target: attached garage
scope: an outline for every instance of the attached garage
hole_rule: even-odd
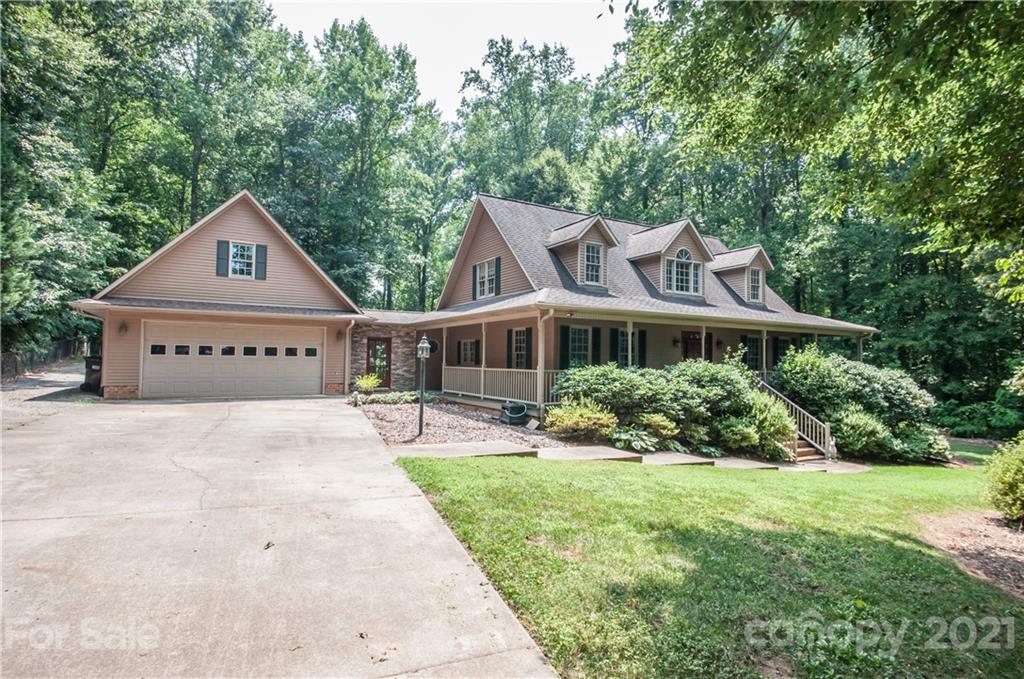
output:
[[[325,327],[146,321],[142,322],[142,367],[141,394],[143,398],[294,396],[323,393]]]

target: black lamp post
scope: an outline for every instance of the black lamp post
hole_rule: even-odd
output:
[[[420,370],[419,401],[420,405],[419,410],[419,432],[418,436],[422,436],[424,425],[425,378],[426,368],[426,361],[430,355],[430,343],[424,333],[417,346],[417,356],[420,360]]]

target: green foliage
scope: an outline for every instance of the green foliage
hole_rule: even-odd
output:
[[[984,402],[962,405],[954,401],[946,401],[938,404],[933,415],[933,421],[952,435],[962,437],[979,437],[1001,439],[1009,438],[1024,427],[1024,409],[1021,405],[1021,399],[1007,389],[998,391],[996,400]]]
[[[897,456],[901,461],[910,462],[944,462],[951,459],[951,450],[948,441],[936,427],[927,424],[905,423],[895,427],[894,433],[897,444]]]
[[[998,447],[987,463],[987,497],[994,507],[1009,520],[1024,526],[1024,432],[1013,440]]]
[[[740,451],[755,448],[759,440],[759,434],[751,421],[747,418],[734,416],[725,416],[716,422],[717,438],[720,445],[727,449]]]
[[[758,454],[765,459],[790,459],[793,453],[787,446],[793,439],[796,429],[796,424],[782,402],[766,393],[759,391],[751,393],[751,408],[749,417],[757,434],[756,447]]]
[[[542,204],[573,208],[577,204],[578,190],[572,169],[561,152],[556,149],[546,148],[522,165],[513,168],[506,181],[506,193],[510,197]]]
[[[635,423],[659,439],[672,439],[676,437],[680,431],[677,424],[663,415],[656,413],[644,413],[634,418]]]
[[[843,410],[852,400],[853,385],[849,377],[843,369],[845,365],[836,361],[833,355],[827,355],[816,345],[812,345],[801,351],[790,351],[773,371],[772,382],[785,395],[814,414],[823,416]]]
[[[852,404],[838,413],[833,428],[837,448],[843,457],[891,459],[896,457],[897,445],[895,438],[883,422],[875,416],[867,412],[858,404]]]
[[[618,427],[610,434],[610,438],[615,447],[622,449],[630,449],[639,452],[647,453],[659,450],[659,438],[643,428],[637,427]]]
[[[548,409],[545,418],[545,426],[547,430],[565,437],[593,441],[601,440],[609,437],[618,425],[618,419],[610,409],[596,400],[584,397],[565,397],[561,403]]]
[[[381,378],[375,373],[366,373],[355,378],[355,383],[357,391],[365,395],[370,394],[380,387],[381,383]]]
[[[646,412],[659,413],[671,412],[672,408],[668,401],[665,376],[661,371],[638,368],[621,369],[611,362],[607,364],[576,367],[560,373],[552,391],[555,396],[572,399],[589,398],[611,410],[621,420],[627,420],[635,415]]]
[[[375,404],[390,405],[413,404],[419,403],[419,391],[389,391],[375,392],[371,390],[369,391],[360,390],[359,405]],[[428,391],[424,393],[424,403],[431,403],[437,400],[440,396],[439,392]]]

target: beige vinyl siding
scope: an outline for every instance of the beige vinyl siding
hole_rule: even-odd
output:
[[[746,267],[725,271],[720,273],[721,279],[738,294],[745,300],[747,299],[747,292],[748,270]]]
[[[533,289],[531,284],[488,214],[482,210],[478,221],[469,225],[470,232],[455,260],[451,278],[451,287],[442,298],[439,309],[472,301],[472,271],[475,264],[496,257],[501,257],[501,292],[502,296]]]
[[[698,245],[693,236],[692,230],[688,228],[683,228],[679,234],[668,247],[664,253],[666,257],[674,257],[677,251],[681,248],[686,248],[691,254],[693,261],[700,262],[706,262],[710,261],[706,256],[703,249]]]
[[[579,276],[579,242],[572,242],[556,247],[555,252],[574,280],[578,282]]]
[[[642,259],[636,262],[636,264],[657,290],[662,291],[663,262],[662,258],[658,256],[653,256]]]
[[[103,328],[103,353],[102,386],[115,385],[137,386],[139,382],[142,319],[165,322],[259,325],[292,327],[299,326],[322,328],[326,326],[326,343],[324,347],[324,383],[329,384],[340,384],[344,382],[344,354],[346,322],[329,321],[274,319],[260,320],[247,317],[221,316],[210,314],[120,314],[109,312]],[[126,324],[128,331],[124,336],[117,332],[122,321]]]
[[[298,253],[246,200],[236,203],[185,239],[117,289],[116,296],[125,297],[231,302],[316,308],[349,309]],[[265,280],[218,277],[216,273],[216,249],[218,239],[267,245],[267,275]]]

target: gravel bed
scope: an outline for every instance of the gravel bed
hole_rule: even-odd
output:
[[[495,416],[447,403],[434,403],[426,406],[423,436],[417,436],[419,406],[415,404],[392,405],[372,404],[360,406],[388,445],[427,444],[503,440],[533,448],[550,447],[564,447],[568,445],[547,432],[529,430],[523,427],[500,424]]]
[[[921,517],[926,529],[925,536],[930,543],[955,559],[964,570],[977,577],[988,580],[1005,591],[1017,597],[1024,598],[1024,532],[1008,525],[994,512],[965,512],[939,517],[933,516]]]

